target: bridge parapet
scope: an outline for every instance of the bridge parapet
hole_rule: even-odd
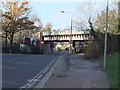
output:
[[[47,32],[49,31],[43,32],[43,36],[52,35],[69,35],[71,32],[71,30],[66,30],[62,31],[57,31]],[[89,34],[89,31],[81,30],[72,30],[72,34]]]

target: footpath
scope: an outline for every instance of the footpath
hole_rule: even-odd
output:
[[[87,60],[85,59],[84,55],[73,55],[69,56],[65,56],[65,59],[60,61],[55,70],[49,79],[43,87],[44,88],[109,88],[109,79],[106,73],[103,69],[101,63],[97,61],[93,61]]]

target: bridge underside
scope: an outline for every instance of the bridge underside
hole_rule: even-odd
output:
[[[72,45],[72,52],[75,53],[79,53],[77,52],[84,53],[85,50],[84,50],[87,45],[90,41],[94,41],[92,40],[73,40]],[[69,40],[47,40],[49,41],[45,40],[44,43],[49,43],[51,46],[54,46],[54,42],[69,42]],[[52,47],[52,48],[53,48],[54,47]],[[74,48],[74,49],[73,50],[73,48]]]
[[[70,40],[46,40],[43,42],[69,42]],[[72,40],[74,42],[80,41],[79,42],[89,41],[91,40]]]

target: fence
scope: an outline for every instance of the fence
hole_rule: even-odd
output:
[[[40,54],[40,48],[38,48],[34,46],[23,44],[14,43],[13,45],[12,52],[13,53],[19,53],[32,54]],[[10,53],[10,47],[3,47],[2,50],[3,53]]]

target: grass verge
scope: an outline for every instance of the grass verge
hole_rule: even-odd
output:
[[[119,87],[118,86],[118,69],[119,71],[118,66],[118,59],[120,58],[120,54],[116,54],[118,55],[113,55],[107,58],[107,63],[106,70],[108,74],[110,77],[110,88],[118,88],[120,87],[120,84]]]

